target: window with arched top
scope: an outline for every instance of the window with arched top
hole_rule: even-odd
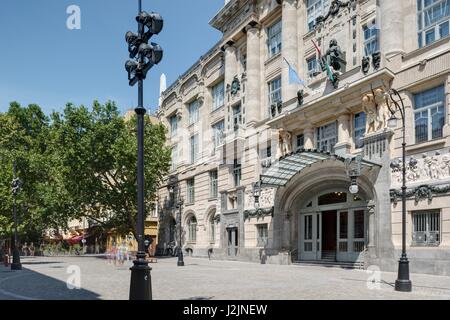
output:
[[[197,223],[195,216],[191,216],[188,221],[188,239],[189,241],[194,242],[196,241]]]

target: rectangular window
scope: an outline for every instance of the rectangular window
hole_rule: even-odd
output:
[[[413,212],[413,245],[434,246],[439,245],[440,241],[440,212],[435,210],[431,211],[421,211]]]
[[[364,146],[364,142],[363,140],[366,130],[366,115],[363,111],[354,115],[354,136],[355,148],[358,149],[362,148]]]
[[[195,179],[193,178],[187,180],[187,203],[189,204],[193,204],[195,201]]]
[[[171,130],[171,136],[173,137],[177,134],[178,124],[178,120],[176,115],[169,117],[169,121]]]
[[[334,152],[334,147],[338,140],[338,136],[337,127],[336,121],[331,123],[317,128],[317,149],[322,151],[329,152]]]
[[[297,134],[296,141],[296,148],[297,150],[304,149],[304,135],[302,134],[298,135]]]
[[[212,130],[213,128],[213,140],[214,150],[223,143],[224,125],[224,121],[221,121],[213,125]]]
[[[237,131],[239,127],[242,123],[241,105],[240,104],[238,105],[233,107],[233,117],[234,131]]]
[[[268,241],[268,224],[260,224],[258,225],[257,226],[257,247],[264,247],[267,245]]]
[[[210,197],[213,198],[217,198],[218,196],[218,174],[217,170],[215,170],[210,172]]]
[[[224,83],[223,81],[221,82],[212,88],[213,104],[212,110],[214,111],[215,110],[223,106],[224,104],[224,93],[225,91]]]
[[[198,159],[199,146],[198,145],[198,134],[191,136],[190,141],[190,157],[191,163],[195,163]]]
[[[199,119],[199,104],[198,100],[194,101],[195,102],[190,103],[188,108],[189,110],[189,125],[191,125],[197,123]]]
[[[236,187],[240,186],[241,178],[241,165],[237,159],[235,159],[234,162],[233,168],[234,186]]]
[[[415,137],[416,143],[419,143],[443,137],[443,129],[445,122],[445,86],[440,86],[414,95],[414,108],[415,130]]]
[[[266,150],[265,154],[266,158],[271,158],[272,156],[272,150],[271,146],[268,146],[266,149]]]
[[[282,102],[281,81],[281,77],[278,77],[268,83],[269,93],[269,112],[272,116],[276,115],[276,112],[274,114],[274,109],[272,108],[275,108],[275,112],[276,110],[276,106],[280,103]]]
[[[176,143],[172,148],[172,162],[171,169],[174,170],[177,168],[178,156],[178,147]]]
[[[282,44],[282,24],[281,20],[276,23],[270,27],[268,29],[268,46],[269,58],[270,58],[277,54],[281,52]]]
[[[374,20],[373,22],[370,26],[368,25],[363,26],[364,40],[364,52],[365,56],[370,56],[375,53],[379,51],[379,30]]]
[[[312,78],[316,76],[318,73],[319,72],[318,69],[317,57],[315,56],[308,59],[307,60],[307,70],[308,78]]]
[[[450,0],[417,0],[418,37],[419,47],[430,44],[449,35],[450,7]]]
[[[330,0],[308,0],[307,3],[307,17],[308,31],[312,31],[313,30],[316,23],[317,16],[318,17],[327,15],[330,5]]]
[[[363,239],[365,238],[364,231],[364,219],[365,214],[364,210],[356,210],[358,211],[354,211],[354,238],[357,239]]]

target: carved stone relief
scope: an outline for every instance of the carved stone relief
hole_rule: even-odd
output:
[[[438,151],[430,154],[425,153],[420,156],[414,156],[408,159],[406,165],[406,183],[417,183],[434,182],[442,180],[450,180],[450,155],[448,152],[444,154]],[[394,187],[400,187],[402,183],[402,159],[396,159],[391,162],[392,183]]]
[[[259,206],[262,208],[269,208],[274,206],[275,193],[275,189],[262,189],[261,192],[259,200]],[[246,209],[250,210],[255,208],[255,203],[253,193],[252,191],[247,191],[245,194],[245,209]]]

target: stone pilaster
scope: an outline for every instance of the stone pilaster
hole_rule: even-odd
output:
[[[377,18],[381,24],[380,43],[381,41],[381,51],[388,59],[393,56],[400,53],[404,53],[404,45],[403,41],[404,29],[404,20],[403,1],[380,1],[380,14]]]
[[[297,58],[298,57],[297,52],[298,45],[297,34],[297,0],[284,0],[282,4],[282,55],[291,65],[300,74]],[[289,68],[286,62],[282,60],[282,98],[284,103],[296,98],[299,85],[297,84],[289,84]]]
[[[231,42],[227,42],[224,46],[225,54],[225,85],[226,87],[232,83],[233,79],[237,74],[237,62],[236,47],[235,47],[233,42],[229,41]]]
[[[447,114],[444,127],[443,130],[443,136],[446,137],[450,136],[450,75],[448,75],[445,85],[445,94],[446,98],[445,102],[446,106]],[[450,142],[447,143],[450,144]]]
[[[335,152],[337,155],[344,156],[350,153],[351,146],[350,141],[350,115],[348,114],[343,114],[338,117],[338,142],[335,146]]]
[[[260,50],[260,33],[259,26],[248,25],[245,29],[247,33],[247,77],[246,100],[246,115],[247,123],[251,126],[255,126],[257,122],[261,120],[261,112],[260,108],[261,104],[260,75],[261,73],[260,68],[261,64],[260,61],[261,57]]]
[[[307,149],[314,149],[314,129],[312,126],[304,129],[304,148]]]

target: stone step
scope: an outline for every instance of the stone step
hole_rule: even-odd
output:
[[[294,265],[301,266],[313,266],[326,267],[330,267],[348,269],[360,269],[360,270],[364,269],[364,262],[340,262],[323,260],[317,261],[316,260],[306,261],[302,260],[304,261],[297,261],[293,263]]]

